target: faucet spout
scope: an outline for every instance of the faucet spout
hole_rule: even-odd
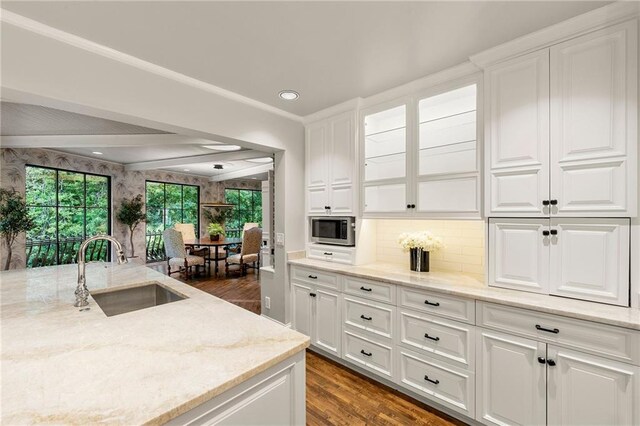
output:
[[[95,241],[102,240],[110,241],[114,246],[116,250],[116,259],[118,264],[128,263],[122,244],[114,237],[106,235],[99,235],[86,239],[81,245],[78,252],[78,278],[77,287],[75,292],[76,300],[74,304],[75,307],[80,307],[87,306],[89,293],[86,283],[86,277],[85,273],[86,267],[86,250],[89,244]]]

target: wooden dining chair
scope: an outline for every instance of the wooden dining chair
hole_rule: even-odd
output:
[[[228,257],[225,261],[225,272],[228,277],[229,273],[229,264],[236,264],[240,265],[240,270],[242,275],[246,275],[247,269],[249,267],[257,269],[258,276],[259,276],[260,266],[260,251],[262,243],[262,229],[255,227],[244,231],[240,253]]]
[[[188,254],[184,244],[184,240],[181,233],[175,229],[169,228],[163,232],[163,238],[167,260],[167,269],[169,277],[172,273],[172,267],[178,268],[175,272],[184,272],[187,279],[191,277],[192,268],[195,266],[197,272],[199,267],[205,268],[205,257],[189,254]]]

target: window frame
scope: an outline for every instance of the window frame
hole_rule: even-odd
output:
[[[262,197],[262,190],[260,189],[240,188],[228,187],[224,189],[224,198],[227,203],[227,191],[238,191],[238,201],[240,198],[240,192],[244,191],[252,193],[251,202],[251,208],[250,212],[252,217],[254,217],[256,209],[255,199],[254,196]],[[232,217],[235,212],[240,211],[236,204],[232,211]],[[260,224],[262,224],[262,205],[261,208],[261,217]],[[228,228],[225,226],[226,230]],[[239,229],[242,230],[242,228]]]
[[[167,217],[166,213],[167,209],[167,194],[166,189],[167,185],[171,185],[180,186],[181,190],[180,206],[181,216],[181,223],[184,223],[184,187],[191,187],[196,189],[197,197],[196,206],[197,214],[197,218],[195,226],[196,235],[200,235],[200,225],[201,221],[200,214],[200,186],[198,185],[187,184],[147,179],[145,181],[145,216],[147,215],[148,208],[147,185],[148,183],[163,184],[163,190],[162,223],[164,229],[167,229],[166,222],[167,224]],[[156,233],[151,234],[147,232],[147,222],[145,217],[145,236],[152,235],[156,235]]]
[[[56,262],[55,265],[61,265],[60,240],[60,216],[59,212],[60,208],[77,208],[83,210],[83,240],[87,240],[87,176],[94,176],[107,179],[107,206],[105,207],[107,211],[107,235],[112,235],[112,177],[108,175],[47,166],[26,163],[25,166],[25,203],[27,198],[27,168],[36,168],[55,171],[55,205],[32,205],[26,204],[27,209],[36,208],[51,208],[55,209],[56,224],[55,229],[55,243],[56,251],[55,258]],[[83,176],[83,207],[64,206],[60,206],[59,187],[59,176],[60,172],[79,174]],[[107,261],[111,258],[111,245],[109,243],[106,255]],[[29,260],[25,258],[25,263]]]

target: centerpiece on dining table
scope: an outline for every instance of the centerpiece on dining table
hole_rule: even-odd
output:
[[[410,251],[410,270],[418,272],[429,272],[429,253],[432,251],[437,251],[443,247],[443,243],[441,238],[433,236],[429,231],[422,231],[421,232],[403,233],[399,236],[398,242],[404,249]]]

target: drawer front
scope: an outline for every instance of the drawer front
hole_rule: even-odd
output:
[[[398,287],[399,306],[415,309],[427,313],[473,324],[475,323],[475,301],[471,299],[460,298],[406,287]]]
[[[298,282],[322,286],[340,291],[339,284],[339,275],[334,273],[321,271],[310,268],[295,266],[291,266],[291,278]]]
[[[333,249],[322,248],[316,247],[312,247],[308,249],[308,257],[311,258],[326,261],[347,264],[353,264],[353,253],[348,251],[341,251]]]
[[[434,360],[428,357],[421,356],[411,351],[400,349],[399,354],[399,382],[404,387],[426,397],[444,405],[469,417],[474,417],[475,396],[475,377],[474,373],[455,367],[443,362]]]
[[[346,276],[343,278],[344,282],[344,291],[349,294],[386,303],[395,304],[395,295],[396,285],[361,279]]]
[[[401,344],[413,350],[445,361],[454,363],[467,370],[474,371],[474,326],[437,317],[401,309],[398,313],[398,321],[400,325],[399,340]]]
[[[344,359],[351,362],[390,380],[393,378],[392,365],[393,367],[393,351],[391,345],[386,345],[372,340],[348,331],[343,332]]]
[[[380,304],[362,299],[344,296],[344,323],[349,326],[368,331],[382,337],[391,339],[395,312],[395,307],[387,305]]]
[[[640,332],[633,330],[586,321],[483,302],[478,302],[477,325],[484,327],[515,334],[588,352],[640,366]]]

